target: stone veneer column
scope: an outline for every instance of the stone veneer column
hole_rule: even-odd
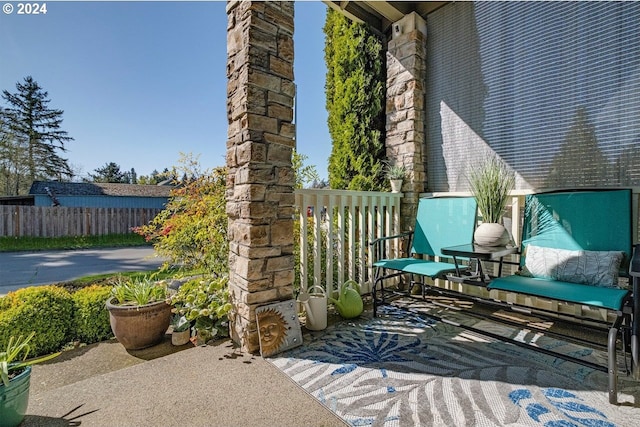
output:
[[[425,97],[426,71],[426,22],[414,12],[393,24],[392,39],[388,42],[387,61],[386,135],[386,154],[389,159],[405,166],[409,172],[409,176],[403,183],[402,190],[404,194],[401,204],[401,230],[413,229],[419,196],[424,191],[426,178],[424,161],[425,149]]]
[[[255,312],[256,306],[293,298],[294,261],[293,252],[294,177],[291,161],[292,150],[294,146],[293,103],[295,92],[293,80],[293,60],[294,2],[231,1],[227,2],[228,25],[227,30],[227,113],[229,121],[226,162],[228,168],[227,185],[227,206],[230,246],[229,263],[230,275],[229,286],[233,307],[230,317],[232,339],[246,351],[254,353],[260,349]]]

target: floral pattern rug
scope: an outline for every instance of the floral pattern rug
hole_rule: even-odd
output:
[[[366,314],[355,320],[336,323],[323,331],[305,334],[303,345],[269,359],[273,364],[340,417],[352,426],[537,426],[556,427],[579,426],[636,426],[640,419],[640,388],[638,383],[623,376],[619,382],[619,405],[609,405],[607,391],[607,378],[605,373],[498,340],[391,306],[381,308],[377,319]],[[571,344],[568,351],[594,358],[589,349],[576,349]],[[545,346],[562,348],[565,344],[548,340]]]

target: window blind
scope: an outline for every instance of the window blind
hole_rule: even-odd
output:
[[[465,173],[486,153],[496,153],[517,172],[517,187],[523,189],[640,186],[640,2],[458,2],[441,8],[427,17],[427,93],[426,149],[427,185],[428,191],[463,191],[469,189]]]

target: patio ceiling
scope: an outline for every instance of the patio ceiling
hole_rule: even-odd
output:
[[[442,1],[418,1],[414,2],[394,1],[332,1],[324,0],[324,3],[333,8],[340,11],[353,20],[366,23],[376,31],[384,35],[390,35],[390,26],[408,13],[415,12],[423,18],[448,2]]]

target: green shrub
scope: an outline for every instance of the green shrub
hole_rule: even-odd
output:
[[[180,167],[188,177],[193,177],[172,189],[170,198],[166,206],[149,224],[134,228],[134,232],[144,236],[147,241],[153,242],[156,253],[169,259],[164,266],[181,265],[187,270],[202,269],[208,272],[220,274],[228,272],[228,239],[227,234],[228,218],[226,210],[226,168],[218,167],[211,171],[201,171],[198,162],[189,156],[184,156],[181,162],[184,166]]]
[[[176,294],[171,297],[171,303],[176,310],[176,314],[185,316],[188,321],[194,324],[199,333],[204,330],[210,332],[212,337],[228,337],[228,314],[232,307],[229,300],[228,277],[224,276],[218,277],[208,276],[190,280],[182,285]]]
[[[74,304],[71,294],[63,288],[55,286],[39,286],[20,289],[7,295],[0,312],[0,348],[7,345],[10,336],[28,336],[31,332],[35,332],[35,336],[30,344],[32,357],[53,352],[62,348],[64,344],[68,342],[72,328]]]
[[[7,295],[3,297],[0,297],[0,311],[6,310],[7,309],[11,307],[12,301],[13,299],[8,295]]]
[[[72,295],[75,306],[73,321],[73,334],[74,338],[88,344],[105,340],[112,336],[108,312],[105,305],[111,293],[111,288],[107,286],[92,285],[79,290]]]

